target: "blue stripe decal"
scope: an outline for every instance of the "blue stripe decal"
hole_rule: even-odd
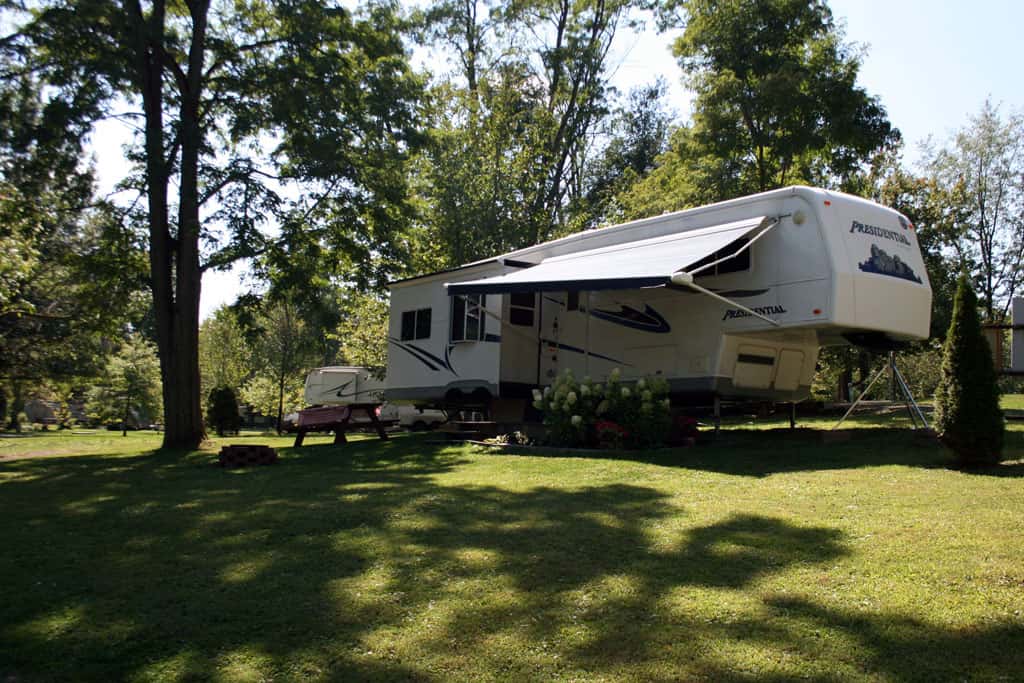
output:
[[[605,360],[622,365],[631,366],[631,364],[625,362],[611,357],[592,352],[586,353],[588,352],[584,349],[556,342],[555,341],[542,338],[540,341],[544,344],[554,346],[559,349],[582,354],[586,354],[593,357]]]
[[[595,318],[634,329],[655,333],[671,333],[671,328],[667,321],[654,309],[645,303],[644,312],[623,304],[619,304],[621,310],[615,311],[596,309],[591,309],[590,314]]]

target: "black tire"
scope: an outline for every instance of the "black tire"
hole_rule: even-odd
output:
[[[419,432],[420,431],[427,431],[428,427],[427,423],[422,420],[416,420],[410,427],[411,431]]]

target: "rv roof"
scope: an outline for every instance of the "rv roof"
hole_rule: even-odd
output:
[[[587,240],[599,236],[606,236],[611,233],[624,232],[685,216],[690,217],[707,212],[744,204],[752,200],[799,194],[829,195],[838,194],[807,186],[792,186],[757,194],[641,219],[572,234],[564,237],[536,244],[498,256],[471,262],[454,268],[437,271],[395,281],[388,285],[402,284],[417,280],[460,271],[476,267],[518,260],[529,262],[529,256],[534,253],[558,245],[563,245]]]

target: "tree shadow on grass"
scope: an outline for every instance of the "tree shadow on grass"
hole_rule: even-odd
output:
[[[466,453],[409,439],[287,451],[279,467],[224,472],[209,465],[210,456],[69,459],[21,463],[17,477],[0,485],[1,574],[8,599],[0,602],[0,671],[35,680],[156,680],[258,678],[332,680],[424,680],[573,677],[670,679],[731,676],[729,657],[706,644],[735,645],[758,637],[775,649],[800,647],[801,632],[736,616],[759,582],[777,573],[833,560],[848,552],[841,531],[759,515],[736,515],[698,525],[687,523],[687,512],[660,490],[638,485],[520,489],[448,484],[440,477],[465,464]]]
[[[674,547],[652,547],[647,527],[684,514],[660,492],[641,486],[617,485],[570,490],[541,487],[518,492],[485,486],[438,486],[432,478],[462,464],[463,454],[411,441],[285,451],[282,467],[228,472],[208,467],[208,456],[82,457],[21,465],[24,478],[6,482],[0,512],[7,521],[1,542],[11,550],[0,562],[12,600],[0,607],[0,660],[14,672],[40,678],[91,680],[231,677],[232,671],[282,677],[385,679],[443,678],[447,659],[477,649],[460,671],[528,675],[537,657],[503,661],[518,648],[500,648],[496,658],[487,653],[488,642],[510,632],[524,644],[555,640],[571,623],[572,600],[610,581],[629,584],[627,593],[608,600],[584,643],[557,647],[580,668],[621,663],[627,652],[612,646],[625,634],[642,641],[653,625],[646,619],[663,593],[685,585],[735,590],[794,563],[823,561],[843,553],[839,532],[821,528],[798,528],[768,517],[737,517],[690,531]],[[430,624],[433,610],[444,614]]]
[[[996,618],[984,625],[972,625],[958,628],[935,625],[907,615],[850,611],[822,606],[805,599],[775,596],[766,600],[772,622],[777,626],[768,638],[774,648],[799,652],[807,658],[827,658],[842,661],[842,653],[834,650],[854,648],[865,655],[850,672],[863,676],[905,681],[967,680],[1020,680],[1024,670],[1024,624]],[[836,679],[845,678],[837,672]]]
[[[761,477],[790,472],[853,469],[894,465],[929,469],[956,469],[953,455],[935,440],[908,429],[886,429],[880,428],[849,430],[842,440],[829,441],[826,431],[799,428],[794,430],[787,429],[723,431],[718,437],[709,436],[697,446],[686,448],[610,452],[595,450],[582,455],[590,459],[621,460],[740,476]],[[1009,461],[994,466],[963,471],[975,475],[1005,477],[1024,477],[1024,457],[1024,432],[1007,432],[1003,458]],[[569,454],[537,447],[524,454],[537,457],[582,457],[579,452]]]

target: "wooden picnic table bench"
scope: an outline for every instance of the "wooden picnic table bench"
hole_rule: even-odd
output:
[[[380,439],[385,440],[389,438],[385,430],[385,424],[379,418],[377,414],[380,403],[365,403],[340,406],[332,406],[308,408],[298,412],[297,431],[294,447],[302,447],[305,435],[309,432],[335,432],[334,444],[347,443],[346,430],[354,424],[350,422],[354,411],[364,412],[370,423],[375,429]]]

